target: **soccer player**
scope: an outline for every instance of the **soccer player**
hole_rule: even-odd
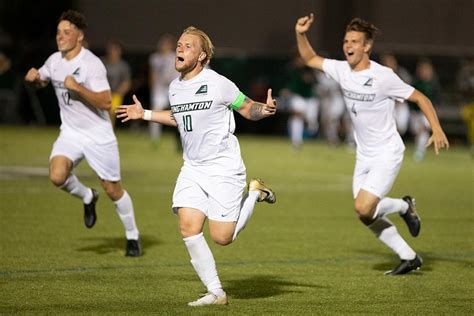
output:
[[[63,13],[59,19],[57,29],[56,39],[58,51],[50,56],[39,70],[31,68],[25,76],[26,82],[38,88],[44,87],[51,81],[56,93],[60,109],[61,124],[59,136],[55,142],[50,156],[49,177],[54,185],[82,200],[84,204],[84,220],[86,228],[92,228],[97,220],[96,205],[99,196],[97,191],[82,184],[73,172],[76,165],[85,158],[100,179],[101,185],[115,205],[117,213],[125,227],[126,239],[126,256],[139,256],[141,252],[139,240],[139,232],[136,226],[132,201],[128,193],[123,189],[120,179],[120,165],[117,141],[113,130],[108,112],[111,106],[111,94],[104,65],[97,56],[82,46],[86,24],[84,16],[76,11],[70,10]]]
[[[213,45],[207,34],[195,27],[187,27],[177,42],[175,68],[181,75],[170,84],[169,94],[171,110],[154,111],[144,110],[137,98],[133,96],[135,104],[120,106],[116,115],[124,121],[132,119],[141,119],[178,127],[182,142],[184,163],[176,183],[173,198],[173,210],[179,217],[179,227],[193,266],[209,293],[187,305],[198,306],[217,304],[227,304],[227,297],[221,285],[217,272],[214,257],[203,235],[203,226],[207,217],[210,235],[214,242],[223,246],[231,243],[245,226],[252,214],[256,200],[275,203],[275,194],[259,179],[253,178],[249,184],[249,192],[243,197],[244,189],[246,185],[246,170],[241,157],[239,143],[233,133],[235,128],[234,111],[250,120],[258,120],[276,114],[276,105],[269,88],[266,104],[253,101],[242,93],[233,82],[206,67],[213,55]]]
[[[174,66],[175,57],[176,59],[174,48],[176,42],[176,38],[169,34],[165,34],[160,37],[157,46],[157,50],[149,56],[150,74],[150,79],[151,105],[152,110],[163,110],[169,108],[168,92],[170,83],[179,75]],[[149,127],[150,134],[152,141],[156,144],[160,141],[162,125],[150,122]]]
[[[308,40],[306,34],[314,20],[314,14],[298,18],[295,28],[299,52],[307,65],[322,71],[341,84],[346,105],[350,113],[354,128],[355,138],[357,146],[356,161],[353,178],[353,195],[355,199],[355,209],[360,219],[380,240],[397,253],[401,260],[398,266],[385,274],[394,275],[404,274],[422,267],[422,259],[402,238],[393,224],[388,220],[387,215],[391,213],[397,213],[404,219],[412,236],[418,236],[420,229],[420,219],[415,208],[415,200],[408,195],[401,199],[385,197],[391,188],[400,169],[405,148],[402,139],[397,131],[393,113],[395,101],[408,100],[417,104],[426,116],[432,129],[432,135],[428,140],[426,146],[433,144],[436,155],[443,148],[449,148],[448,141],[441,127],[432,104],[427,97],[401,80],[392,70],[369,59],[377,30],[375,26],[359,18],[353,19],[347,26],[342,48],[346,58],[345,61],[326,59],[316,54]]]

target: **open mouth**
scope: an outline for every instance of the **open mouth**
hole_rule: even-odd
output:
[[[178,55],[177,60],[179,62],[184,62],[184,58],[183,57],[179,57]]]

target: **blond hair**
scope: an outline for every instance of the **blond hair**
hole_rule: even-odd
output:
[[[195,35],[199,37],[201,42],[201,46],[203,50],[206,54],[206,58],[200,62],[203,66],[208,64],[213,56],[214,52],[214,47],[211,40],[207,34],[203,31],[193,26],[190,26],[184,30],[182,34],[188,34]]]

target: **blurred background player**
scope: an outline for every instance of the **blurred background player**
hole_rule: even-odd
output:
[[[170,84],[170,98],[171,110],[154,111],[144,110],[137,98],[133,96],[134,104],[127,106],[120,106],[117,111],[117,117],[125,121],[133,119],[142,119],[157,123],[178,127],[182,142],[184,163],[177,180],[173,196],[173,211],[178,215],[181,234],[195,270],[208,292],[200,298],[187,304],[191,306],[219,305],[228,303],[227,296],[223,289],[217,273],[215,260],[203,234],[204,222],[208,219],[209,232],[215,243],[225,246],[233,242],[249,220],[257,201],[275,202],[275,194],[258,179],[252,179],[249,184],[248,194],[243,196],[246,183],[246,170],[241,156],[239,142],[233,133],[235,129],[234,110],[245,118],[254,121],[276,114],[276,105],[269,88],[266,103],[255,102],[243,94],[232,81],[205,67],[213,56],[213,44],[206,33],[193,27],[188,27],[179,38],[176,49],[175,68],[181,75]]]
[[[462,115],[464,120],[467,127],[467,136],[470,147],[471,156],[474,157],[474,55],[467,58],[466,59],[463,64],[457,75],[457,84],[458,88],[462,95]]]
[[[403,138],[408,128],[410,121],[410,109],[408,103],[405,101],[395,101],[395,117],[397,129],[399,133]],[[412,77],[408,71],[403,67],[398,64],[398,61],[394,55],[389,53],[385,53],[380,57],[381,64],[392,69],[404,82],[408,84],[412,84]]]
[[[179,76],[179,75],[174,66],[176,56],[175,51],[176,40],[171,34],[164,34],[159,38],[157,45],[157,50],[149,56],[149,61],[150,71],[149,75],[151,98],[151,106],[152,110],[160,111],[169,107],[169,97],[168,93],[170,83]],[[149,129],[151,138],[154,143],[158,143],[160,139],[162,131],[162,125],[151,122],[149,124]]]
[[[435,111],[429,99],[417,90],[403,82],[392,70],[373,61],[369,58],[373,45],[374,38],[378,31],[375,26],[359,18],[354,19],[347,25],[342,49],[347,60],[343,61],[327,59],[317,55],[310,44],[306,34],[314,20],[314,14],[297,19],[295,29],[299,52],[307,65],[325,72],[341,85],[346,105],[350,113],[354,128],[357,148],[353,180],[353,192],[355,209],[361,221],[384,243],[400,256],[401,262],[394,268],[386,273],[390,275],[404,274],[422,267],[422,259],[406,242],[401,236],[394,225],[387,218],[388,214],[397,213],[404,219],[412,236],[417,237],[421,228],[420,220],[415,208],[414,199],[408,195],[399,200],[386,197],[391,188],[400,169],[405,147],[396,127],[393,115],[395,99],[403,100],[407,99],[417,104],[424,112],[432,126],[433,134],[428,141],[428,145],[434,144],[436,155],[440,149],[450,146],[440,125]]]
[[[50,179],[54,185],[72,195],[81,199],[84,204],[84,220],[86,228],[92,228],[97,220],[96,205],[99,195],[95,190],[82,184],[73,172],[75,167],[85,158],[90,166],[96,173],[104,190],[115,205],[117,213],[125,228],[127,242],[126,247],[126,256],[140,256],[141,252],[139,240],[139,232],[136,225],[132,201],[129,195],[122,187],[120,179],[120,164],[118,146],[108,112],[111,106],[111,95],[105,67],[98,57],[82,46],[86,24],[84,16],[76,11],[70,10],[63,13],[59,19],[57,28],[56,39],[58,51],[50,56],[39,70],[31,68],[25,76],[26,82],[38,88],[44,88],[51,80],[59,103],[61,120],[60,134],[55,142],[50,156],[49,175]]]
[[[112,102],[110,112],[111,119],[113,126],[115,123],[115,110],[117,106],[123,104],[123,98],[129,91],[131,87],[131,72],[129,64],[122,58],[123,46],[118,40],[112,39],[106,43],[106,54],[101,58],[107,70],[107,79],[111,88],[112,98]]]
[[[321,129],[327,140],[330,145],[335,146],[339,145],[341,141],[339,134],[342,128],[341,124],[345,110],[346,110],[340,86],[337,82],[320,71],[316,71],[317,83],[316,89],[320,98],[321,108]],[[352,139],[352,129],[349,121],[348,127],[344,128],[345,139]]]
[[[417,62],[416,69],[416,77],[413,86],[419,91],[428,97],[435,107],[441,106],[441,87],[431,61],[427,59],[422,59]],[[426,117],[417,105],[413,102],[409,102],[410,108],[410,127],[411,131],[415,137],[415,149],[413,158],[415,161],[419,161],[423,160],[426,152],[426,145],[430,135],[430,125]]]
[[[306,66],[299,55],[295,55],[291,63],[289,73],[289,78],[287,86],[290,116],[288,120],[288,126],[291,143],[294,149],[299,149],[303,143],[305,127],[305,122],[307,125],[307,131],[310,136],[314,136],[317,132],[319,128],[318,118],[319,106],[319,102],[315,94],[315,87],[316,79],[313,70]]]

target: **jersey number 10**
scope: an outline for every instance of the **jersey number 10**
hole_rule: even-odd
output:
[[[193,130],[192,127],[192,119],[191,115],[185,115],[181,118],[183,118],[183,123],[184,131],[187,132],[191,132]]]

